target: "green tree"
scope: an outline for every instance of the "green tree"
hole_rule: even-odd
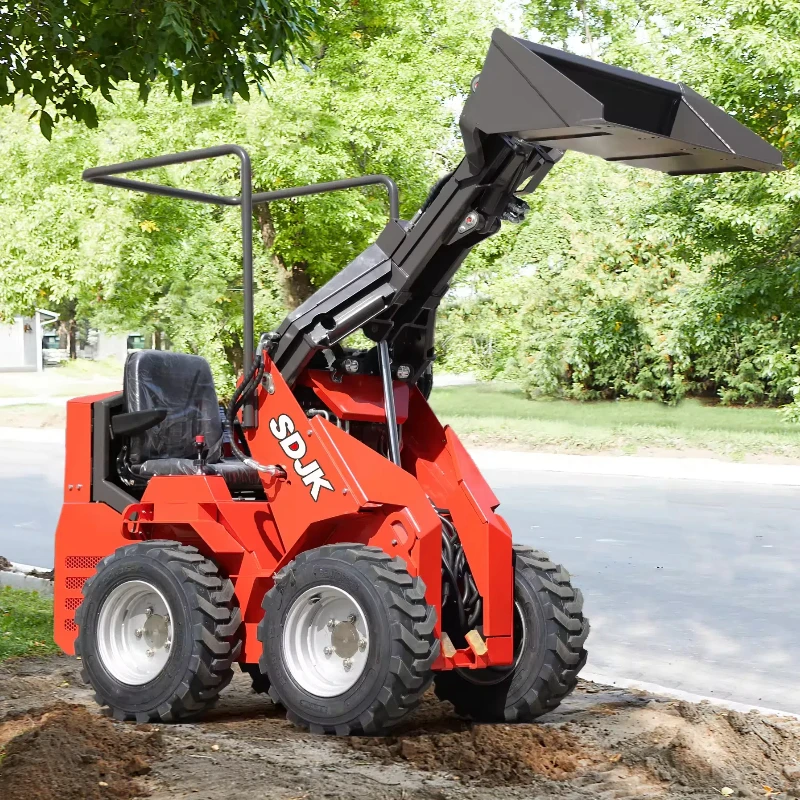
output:
[[[146,107],[138,101],[135,87],[121,86],[112,103],[99,99],[98,130],[91,132],[66,119],[45,143],[27,119],[31,104],[27,99],[3,117],[0,174],[6,212],[15,224],[0,233],[0,311],[7,315],[68,299],[76,314],[106,328],[164,332],[175,346],[208,355],[220,378],[241,363],[241,261],[236,212],[80,183],[80,172],[87,167],[226,142],[239,142],[252,152],[257,191],[378,172],[393,175],[400,184],[403,214],[411,217],[439,172],[451,168],[458,153],[455,118],[445,102],[466,89],[485,52],[493,22],[491,10],[468,1],[446,4],[429,0],[370,3],[349,3],[306,62],[277,73],[269,97],[229,103],[219,98],[200,106],[177,100],[164,88],[154,88]],[[273,329],[286,311],[365,248],[386,222],[388,205],[382,188],[370,188],[272,204],[255,219],[265,248],[256,248],[258,329]],[[235,159],[223,159],[155,171],[147,178],[222,193],[236,193],[238,177]]]
[[[156,80],[179,98],[184,89],[191,89],[194,101],[206,100],[217,94],[249,98],[251,82],[263,93],[265,83],[273,78],[273,66],[289,57],[293,48],[301,48],[320,29],[321,17],[330,7],[305,0],[260,0],[256,3],[231,0],[198,3],[193,0],[161,0],[135,3],[122,0],[66,0],[11,0],[0,7],[0,104],[10,104],[21,95],[34,98],[42,132],[49,140],[54,121],[69,117],[95,128],[98,114],[92,93],[98,92],[110,102],[112,92],[122,81],[136,82],[141,100],[146,100]]]
[[[506,235],[506,247],[495,259],[479,253],[471,257],[463,282],[482,281],[482,290],[449,306],[441,322],[451,345],[462,335],[462,346],[447,348],[448,365],[460,366],[472,358],[486,374],[518,372],[531,391],[582,396],[599,390],[603,375],[628,375],[624,382],[609,377],[605,389],[616,394],[676,399],[686,391],[717,397],[724,402],[785,402],[799,367],[795,349],[800,333],[800,315],[796,305],[800,238],[800,179],[794,165],[798,156],[798,109],[794,99],[800,76],[800,4],[733,0],[615,1],[588,16],[605,60],[665,78],[683,81],[710,97],[784,151],[790,171],[763,176],[754,174],[671,178],[568,156],[534,197],[534,210],[526,227]],[[582,34],[582,18],[572,0],[550,0],[528,6],[528,21],[555,45]],[[508,321],[502,328],[521,345],[511,359],[512,342],[501,348],[502,358],[486,363],[479,348],[471,346],[463,316],[484,320],[499,310]],[[627,339],[627,347],[617,347],[629,325],[592,326],[622,299],[632,304],[640,334]],[[590,330],[605,343],[586,364],[594,365],[589,373],[574,368],[580,354],[576,343],[582,330]],[[611,366],[598,357],[603,353],[615,362]]]

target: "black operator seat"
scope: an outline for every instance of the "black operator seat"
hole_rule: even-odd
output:
[[[231,488],[241,489],[262,486],[257,472],[235,458],[223,459],[222,454],[223,427],[220,417],[219,404],[209,363],[202,357],[172,351],[143,350],[131,353],[125,364],[123,388],[124,408],[127,413],[166,410],[166,418],[144,431],[132,433],[128,439],[127,456],[129,470],[138,477],[146,480],[154,476],[197,475],[195,437],[203,435],[208,452],[205,474],[222,476]]]

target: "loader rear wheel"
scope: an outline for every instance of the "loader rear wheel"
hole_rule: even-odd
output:
[[[580,591],[572,587],[569,574],[564,568],[551,562],[544,552],[515,545],[515,664],[510,667],[474,670],[460,669],[438,673],[435,679],[435,692],[440,699],[451,702],[458,714],[482,722],[528,722],[554,709],[574,688],[587,656],[584,644],[589,632],[589,622],[582,615],[583,598]]]
[[[192,547],[171,541],[149,541],[122,547],[103,560],[83,588],[84,599],[75,614],[79,630],[75,650],[82,660],[82,678],[94,688],[96,702],[109,708],[115,719],[125,720],[173,722],[196,716],[212,706],[233,675],[231,667],[241,652],[241,613],[234,603],[232,582],[220,576],[216,565]]]
[[[392,727],[416,706],[432,680],[431,667],[439,652],[439,642],[434,638],[435,610],[426,604],[423,580],[410,576],[402,559],[389,557],[382,549],[356,544],[329,545],[302,553],[275,576],[275,585],[266,595],[263,604],[265,613],[257,634],[264,651],[259,666],[269,676],[271,698],[286,708],[289,720],[314,732],[340,735],[381,733]]]

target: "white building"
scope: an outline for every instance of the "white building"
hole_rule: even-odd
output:
[[[16,316],[11,324],[0,324],[0,372],[15,372],[40,371],[46,366],[55,365],[70,358],[65,335],[57,330],[58,314],[44,310],[37,310],[34,317]],[[77,338],[76,357],[94,360],[113,359],[123,364],[129,352],[146,347],[145,337],[140,334],[116,334],[102,333],[90,328]]]
[[[11,324],[0,325],[0,372],[40,371],[43,369],[42,340],[48,326],[58,321],[58,314],[44,310],[36,310],[33,317],[16,316]]]

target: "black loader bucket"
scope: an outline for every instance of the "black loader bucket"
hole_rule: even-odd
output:
[[[475,172],[483,163],[482,135],[505,134],[562,150],[576,150],[612,161],[678,175],[742,171],[766,172],[783,168],[781,153],[726,113],[685,85],[664,81],[513,37],[496,28],[476,89],[465,105],[460,124],[470,165]]]

